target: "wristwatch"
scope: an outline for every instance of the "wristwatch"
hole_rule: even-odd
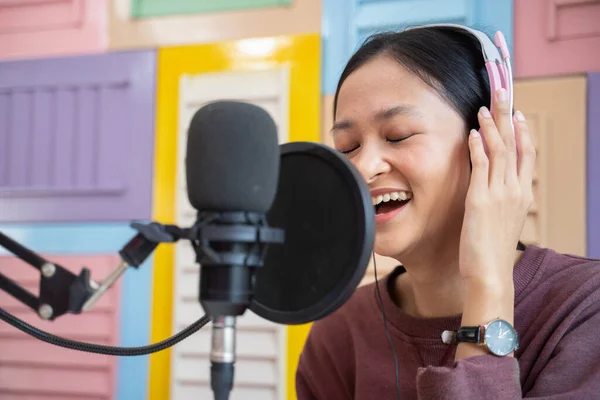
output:
[[[512,325],[504,320],[497,318],[484,325],[460,327],[457,331],[443,331],[441,340],[445,343],[472,343],[482,345],[492,354],[498,356],[505,356],[519,348],[519,338],[518,334]]]

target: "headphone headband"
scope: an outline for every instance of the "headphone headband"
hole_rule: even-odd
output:
[[[447,28],[468,33],[478,40],[481,46],[483,56],[490,83],[490,90],[491,94],[490,105],[490,110],[492,113],[496,103],[495,94],[498,89],[503,88],[507,91],[511,111],[514,107],[513,90],[513,81],[512,70],[509,51],[503,34],[499,31],[495,32],[494,43],[484,32],[461,25],[455,24],[431,24],[407,28],[406,30],[411,30],[432,27],[438,27]]]

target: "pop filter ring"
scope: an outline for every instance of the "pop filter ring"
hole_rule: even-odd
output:
[[[296,156],[313,157],[331,166],[343,180],[349,192],[339,195],[346,200],[351,201],[356,212],[357,225],[354,229],[356,247],[348,250],[351,260],[356,260],[345,269],[340,280],[331,291],[314,304],[301,310],[289,311],[279,310],[276,306],[261,304],[260,299],[260,293],[255,293],[255,297],[249,308],[257,315],[275,323],[291,325],[308,323],[322,318],[332,313],[348,301],[364,277],[370,261],[373,250],[375,235],[375,225],[374,210],[371,196],[368,186],[356,168],[347,159],[344,155],[325,145],[313,142],[291,142],[280,145],[281,160],[280,165],[280,180],[285,167],[286,156]],[[286,226],[279,226],[277,221],[268,220],[270,226],[287,230]]]

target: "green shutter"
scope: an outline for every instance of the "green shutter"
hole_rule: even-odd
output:
[[[161,16],[218,12],[273,7],[289,6],[292,0],[132,0],[132,18],[143,18]],[[303,0],[294,0],[298,2]]]

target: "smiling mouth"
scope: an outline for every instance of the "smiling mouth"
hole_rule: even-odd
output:
[[[397,209],[407,204],[411,199],[413,195],[409,192],[392,192],[377,196],[372,198],[375,210],[376,215],[380,215],[388,213]]]
[[[388,213],[397,209],[403,206],[411,200],[409,199],[405,200],[399,200],[393,201],[393,200],[386,203],[381,203],[375,206],[375,211],[376,215],[379,215]]]

